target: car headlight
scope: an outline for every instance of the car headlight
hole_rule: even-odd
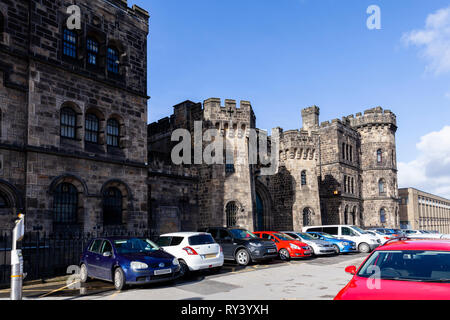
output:
[[[251,242],[249,244],[252,246],[257,247],[261,247],[264,245],[261,243],[257,243]]]
[[[133,261],[130,265],[133,270],[141,270],[148,269],[148,265],[145,263],[141,262]]]
[[[176,257],[172,262],[173,265],[175,266],[179,266],[180,264],[178,259]]]
[[[308,246],[304,247],[301,248],[304,250],[310,250],[312,249]]]
[[[290,244],[290,247],[295,250],[300,250],[300,247],[294,244]]]
[[[348,242],[343,242],[344,247],[345,246],[349,246],[351,244]]]

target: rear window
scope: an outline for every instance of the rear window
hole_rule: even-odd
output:
[[[193,246],[198,245],[214,244],[215,242],[211,235],[207,234],[203,234],[205,235],[198,235],[189,237],[188,242],[189,240],[189,245]]]
[[[162,247],[177,246],[181,244],[181,243],[184,239],[184,237],[175,237],[163,236],[158,239],[157,244]]]

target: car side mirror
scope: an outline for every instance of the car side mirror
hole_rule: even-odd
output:
[[[357,271],[357,270],[356,266],[350,266],[346,268],[345,271],[345,272],[350,274],[352,275],[356,275]]]
[[[107,252],[103,253],[104,258],[105,257],[109,257],[108,258],[112,257],[112,252]]]

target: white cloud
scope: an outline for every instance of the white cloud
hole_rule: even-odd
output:
[[[427,70],[439,74],[450,72],[450,7],[447,8],[441,9],[427,17],[424,29],[414,30],[404,34],[402,37],[403,42],[407,45],[414,45],[421,48],[420,55],[428,61]]]
[[[402,162],[398,164],[399,170],[399,185],[402,187],[413,187],[428,192],[442,196],[450,200],[450,126],[446,126],[440,131],[430,133],[422,137],[420,141],[416,146],[419,152],[417,159],[407,163]]]

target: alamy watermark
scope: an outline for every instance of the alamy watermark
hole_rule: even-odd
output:
[[[381,8],[377,5],[370,5],[367,9],[366,13],[370,15],[366,23],[368,29],[371,30],[380,30],[381,28]]]

